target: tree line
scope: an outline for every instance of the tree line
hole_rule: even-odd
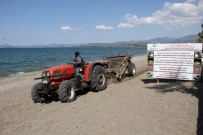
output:
[[[198,33],[198,39],[195,41],[198,43],[203,43],[203,24],[201,25],[202,31]]]

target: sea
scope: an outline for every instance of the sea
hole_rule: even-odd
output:
[[[23,74],[29,72],[35,71],[39,71],[47,68],[55,66],[62,65],[69,63],[73,60],[75,51],[79,51],[85,62],[93,62],[104,58],[109,56],[118,55],[130,54],[134,56],[138,56],[143,55],[147,53],[147,48],[126,47],[68,47],[66,48],[1,48],[0,51],[0,77],[1,77],[18,74]]]

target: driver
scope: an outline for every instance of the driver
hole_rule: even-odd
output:
[[[76,69],[76,75],[82,79],[84,78],[84,74],[83,76],[80,72],[81,67],[82,68],[84,68],[84,65],[85,63],[82,57],[81,56],[79,51],[76,51],[75,54],[75,58],[73,59],[73,63]]]

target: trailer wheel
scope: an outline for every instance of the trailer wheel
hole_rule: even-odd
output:
[[[58,94],[59,98],[61,101],[61,102],[65,103],[63,102],[71,102],[75,100],[76,99],[76,95],[75,86],[73,82],[74,81],[66,80],[62,82],[61,83],[58,90]]]
[[[128,73],[130,76],[134,76],[136,73],[136,68],[134,63],[129,63],[128,68]]]
[[[32,87],[31,91],[31,95],[32,99],[34,102],[34,103],[38,103],[43,102],[49,99],[49,96],[47,95],[42,94],[38,94],[38,91],[44,90],[42,89],[46,86],[43,86],[46,84],[41,83],[37,83]]]
[[[90,88],[91,86],[92,91],[97,92],[98,92],[107,88],[107,79],[105,71],[103,67],[98,65],[94,67],[92,72],[91,83]]]

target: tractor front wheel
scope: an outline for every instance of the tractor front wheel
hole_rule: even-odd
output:
[[[90,84],[92,91],[97,92],[98,92],[107,88],[107,80],[106,73],[103,67],[98,65],[94,67],[92,73],[91,82],[91,86]]]
[[[39,94],[38,92],[43,90],[46,86],[45,87],[46,84],[41,83],[37,83],[32,87],[31,91],[31,95],[32,99],[34,102],[34,103],[38,103],[43,102],[49,99],[49,96],[44,94]]]
[[[61,101],[61,102],[65,103],[63,102],[71,102],[75,100],[76,99],[76,95],[75,86],[73,82],[74,81],[68,80],[66,80],[62,82],[61,83],[58,90],[58,94],[59,98]]]

